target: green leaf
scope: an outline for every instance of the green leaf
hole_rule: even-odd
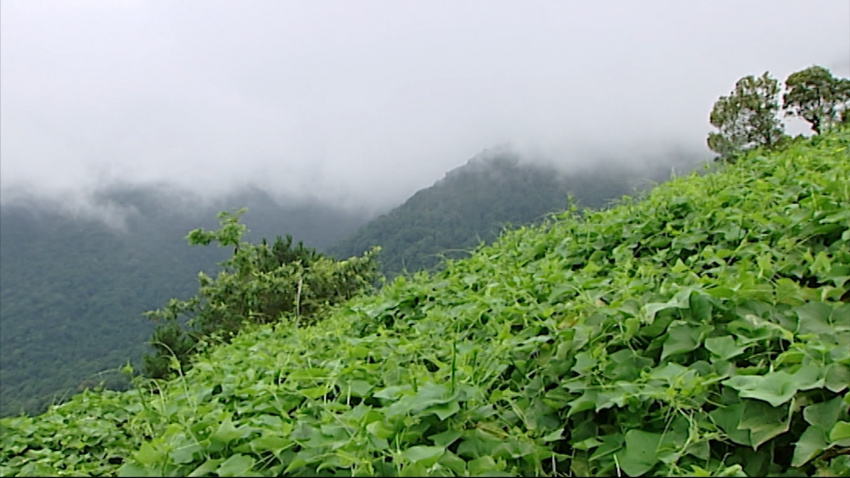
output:
[[[143,442],[138,451],[135,455],[136,458],[141,465],[149,465],[156,464],[163,456],[163,452],[157,450],[147,442]]]
[[[850,368],[846,365],[837,363],[828,364],[826,371],[825,384],[826,388],[833,392],[838,393],[846,389],[850,384]]]
[[[767,441],[789,430],[791,416],[790,407],[771,407],[764,402],[759,400],[743,400],[744,407],[741,419],[738,425],[738,429],[750,431],[750,443],[756,449]]]
[[[689,352],[699,347],[701,340],[707,330],[703,327],[694,327],[682,321],[675,321],[668,327],[668,336],[663,345],[661,360],[673,355],[677,355]]]
[[[215,451],[219,451],[223,449],[231,442],[241,437],[241,432],[235,428],[229,416],[228,415],[220,424],[216,431],[211,434],[209,438],[213,445],[211,448]]]
[[[730,406],[719,407],[708,414],[712,420],[720,427],[730,440],[741,445],[751,446],[750,434],[749,430],[744,430],[737,428],[742,418],[744,410],[744,403],[738,403]]]
[[[30,462],[23,466],[15,476],[26,477],[24,476],[38,477],[59,476],[63,476],[55,468],[40,462]],[[143,474],[137,476],[155,476],[150,474],[150,470],[142,468],[141,470]],[[2,476],[13,476],[10,474],[4,474]],[[136,476],[134,475],[118,475],[121,476]]]
[[[793,374],[798,390],[809,390],[823,387],[825,383],[823,376],[823,368],[813,364],[806,364],[800,368]]]
[[[451,401],[451,402],[440,404],[436,404],[428,407],[421,411],[422,414],[432,413],[438,416],[439,420],[444,420],[460,411],[460,406],[457,401]]]
[[[426,476],[427,472],[427,468],[423,464],[419,463],[409,463],[404,465],[399,473],[399,476],[404,477],[419,477]]]
[[[458,446],[457,450],[457,454],[462,457],[472,458],[476,458],[493,455],[493,451],[502,441],[485,432],[476,429],[474,430],[465,432],[463,439]]]
[[[590,437],[573,444],[572,443],[572,448],[579,450],[589,450],[596,447],[604,443],[593,437]]]
[[[282,451],[294,445],[293,441],[286,437],[277,435],[267,431],[261,436],[252,440],[247,444],[250,450],[256,453],[271,452],[277,456]]]
[[[795,467],[799,467],[804,465],[828,447],[826,436],[826,432],[819,426],[810,426],[805,430],[796,443],[792,460],[791,466]]]
[[[631,476],[640,476],[650,471],[659,460],[657,453],[659,444],[662,438],[662,434],[641,431],[632,429],[626,432],[625,437],[625,449],[621,452],[617,454],[619,465],[625,473]]]
[[[644,312],[650,319],[655,318],[656,314],[661,311],[669,309],[685,309],[689,307],[687,296],[691,291],[687,289],[680,292],[666,303],[648,303],[642,307]]]
[[[688,445],[685,450],[685,453],[692,455],[700,459],[705,460],[709,460],[710,457],[711,445],[708,439],[694,442]]]
[[[850,455],[842,455],[831,459],[828,468],[820,473],[822,476],[841,477],[845,477],[850,476]]]
[[[369,392],[372,390],[373,386],[370,382],[363,380],[352,380],[348,385],[352,396],[357,397],[367,397]]]
[[[383,420],[377,420],[367,425],[366,428],[368,432],[378,438],[387,439],[391,437],[396,432],[390,428],[385,425]]]
[[[588,410],[595,409],[599,401],[599,394],[594,390],[589,390],[568,404],[570,408],[567,417],[570,417],[577,413]]]
[[[738,376],[732,377],[722,383],[738,390],[742,398],[752,398],[765,401],[776,407],[788,401],[800,390],[815,388],[823,384],[823,379],[818,377],[820,371],[814,366],[800,368],[793,376],[784,371],[771,372],[764,375]]]
[[[413,446],[403,451],[400,456],[404,460],[411,463],[418,463],[422,465],[426,468],[430,467],[438,461],[445,451],[445,447],[435,446]]]
[[[395,400],[399,398],[403,393],[411,388],[410,385],[401,385],[399,386],[393,386],[387,387],[372,394],[372,396],[376,398],[382,398],[391,400]]]
[[[829,435],[829,440],[832,442],[839,442],[847,440],[850,440],[850,422],[844,421],[838,421],[832,428]],[[846,444],[844,446],[850,446]]]
[[[844,407],[842,401],[842,397],[838,396],[829,401],[813,404],[806,406],[803,412],[804,419],[811,425],[819,427],[824,430],[830,430],[838,420]]]
[[[198,443],[191,443],[174,449],[170,454],[171,459],[178,464],[184,464],[191,463],[195,459],[195,455],[199,453],[203,448]]]
[[[438,460],[438,464],[452,471],[455,476],[463,476],[466,470],[466,462],[461,458],[450,451],[446,450],[442,457]]]
[[[449,446],[461,437],[463,434],[462,432],[455,430],[448,430],[439,434],[431,435],[429,438],[436,446],[445,448]]]
[[[572,368],[573,371],[579,374],[583,374],[589,372],[592,368],[596,366],[598,362],[595,358],[593,358],[589,352],[583,351],[576,354],[575,358],[576,362]]]
[[[160,475],[149,467],[134,463],[128,462],[124,462],[117,472],[117,477],[150,477]],[[55,471],[51,469],[52,470],[36,470],[39,472],[37,476],[58,476]]]
[[[547,442],[557,441],[563,439],[563,434],[565,430],[563,429],[558,429],[542,437],[542,441]]]
[[[408,398],[410,405],[410,410],[417,412],[428,410],[430,411],[432,406],[446,404],[454,401],[456,406],[459,392],[452,393],[449,386],[429,382],[422,385],[416,394]],[[432,413],[439,414],[448,414],[445,416],[449,416],[457,412],[460,408],[454,409],[454,406],[449,405],[448,407],[437,407]]]
[[[706,339],[704,344],[706,349],[718,356],[724,361],[737,356],[744,352],[747,348],[747,346],[738,346],[733,337],[726,335],[722,336],[709,338]]]
[[[218,467],[224,460],[220,458],[216,459],[210,458],[200,465],[187,476],[192,477],[199,477],[210,476],[211,473],[215,471]]]
[[[216,471],[217,474],[222,477],[232,477],[245,476],[247,472],[251,470],[255,463],[255,461],[252,457],[237,453],[231,456],[222,463]]]
[[[326,385],[319,385],[319,386],[304,388],[299,389],[299,393],[303,394],[306,397],[312,399],[317,399],[322,397],[326,395],[330,392],[330,387]]]
[[[701,293],[695,291],[690,294],[689,301],[690,308],[694,319],[700,322],[706,322],[711,320],[713,307],[709,298],[709,297]],[[703,233],[699,236],[705,236]]]
[[[492,457],[488,456],[484,456],[472,460],[467,463],[467,468],[469,472],[470,476],[510,476],[503,473],[498,473],[501,471]]]
[[[828,321],[832,313],[832,308],[827,304],[820,302],[810,302],[794,308],[799,320],[799,329],[797,332],[802,335],[804,334],[827,335],[834,333],[834,329]]]

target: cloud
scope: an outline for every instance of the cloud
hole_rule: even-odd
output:
[[[197,1],[163,2],[75,0],[48,2],[7,0],[0,6],[0,175],[1,201],[16,183],[49,195],[90,188],[112,181],[171,182],[205,195],[221,194],[251,183],[277,194],[320,198],[328,202],[379,207],[399,202],[488,147],[509,142],[520,151],[551,158],[566,168],[579,167],[600,156],[629,159],[637,149],[645,157],[674,148],[703,152],[711,105],[742,76],[770,70],[777,79],[817,62],[848,76],[850,3],[834,1],[807,7],[793,1],[611,2],[606,3],[445,1],[247,2]]]

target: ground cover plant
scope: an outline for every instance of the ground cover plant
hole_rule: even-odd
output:
[[[233,247],[233,256],[220,263],[221,269],[215,279],[201,272],[198,276],[198,294],[185,300],[172,299],[162,308],[145,313],[157,323],[150,340],[154,353],[143,356],[144,376],[151,378],[173,378],[175,372],[170,367],[172,360],[177,360],[179,369],[191,366],[190,360],[200,347],[225,343],[246,324],[260,324],[274,322],[282,315],[296,315],[296,326],[313,321],[324,314],[327,308],[370,290],[379,277],[373,258],[380,248],[367,251],[363,256],[337,261],[299,243],[293,247],[291,234],[284,239],[279,236],[270,244],[264,239],[257,245],[242,240],[248,228],[238,221],[243,209],[232,214],[227,212],[218,213],[221,229],[208,231],[201,228],[190,231],[186,238],[189,244],[208,246],[213,243],[226,247]]]
[[[86,392],[40,416],[0,419],[0,476],[53,475],[184,476],[545,476],[848,476],[850,472],[850,130],[845,128],[807,140],[796,140],[783,151],[764,154],[757,149],[715,172],[679,178],[656,188],[641,200],[624,199],[620,205],[601,212],[565,211],[543,225],[507,232],[493,245],[480,248],[469,259],[450,261],[440,273],[398,278],[375,295],[362,296],[332,309],[314,325],[295,327],[295,317],[245,328],[228,345],[212,348],[195,357],[192,368],[169,381],[137,381],[133,392]]]

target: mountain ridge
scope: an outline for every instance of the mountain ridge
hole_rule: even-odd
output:
[[[37,417],[0,418],[0,464],[5,475],[28,474],[279,476],[283,475],[410,476],[846,476],[850,470],[848,454],[850,411],[850,304],[844,300],[850,256],[850,194],[845,184],[850,168],[850,128],[808,140],[794,140],[781,151],[754,150],[715,172],[682,176],[607,209],[580,214],[573,208],[552,216],[545,223],[503,232],[495,243],[477,248],[469,258],[449,261],[441,271],[398,277],[374,294],[362,295],[331,310],[314,325],[297,326],[297,316],[243,330],[229,345],[207,349],[185,373],[170,381],[136,381],[133,391],[85,392]]]

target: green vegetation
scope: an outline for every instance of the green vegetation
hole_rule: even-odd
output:
[[[226,343],[247,323],[278,323],[281,314],[294,314],[297,326],[314,322],[317,315],[367,289],[378,280],[373,257],[377,249],[359,257],[337,262],[300,243],[292,248],[292,236],[288,235],[285,242],[279,235],[273,245],[269,246],[265,239],[257,246],[241,240],[247,228],[238,221],[243,209],[234,214],[223,212],[218,215],[221,227],[218,231],[192,230],[187,237],[189,244],[208,246],[211,242],[234,247],[233,256],[221,264],[222,269],[214,280],[202,272],[198,276],[199,288],[198,294],[186,300],[171,299],[165,307],[145,314],[158,323],[150,342],[155,352],[143,357],[145,376],[152,378],[173,377],[173,369],[186,367],[200,345]]]
[[[779,100],[780,88],[778,81],[765,72],[761,77],[748,76],[740,79],[730,95],[720,97],[711,111],[710,122],[720,131],[709,133],[707,140],[709,148],[719,154],[719,159],[733,162],[740,153],[757,147],[776,148],[786,144],[789,138],[784,133],[784,127],[778,115],[780,108]],[[808,122],[817,134],[839,122],[850,124],[850,79],[835,78],[828,69],[818,66],[813,66],[791,74],[786,80],[782,108],[787,116],[796,116]]]
[[[760,146],[770,148],[776,146],[783,137],[784,128],[777,115],[780,110],[779,98],[780,88],[778,81],[765,72],[761,77],[748,76],[740,79],[736,84],[734,91],[727,96],[721,96],[715,104],[710,115],[710,123],[720,131],[708,134],[707,142],[710,149],[718,153],[724,158],[728,158],[745,150]]]
[[[810,123],[812,128],[816,133],[820,133],[831,125],[843,118],[845,122],[850,118],[848,111],[850,107],[850,79],[833,77],[830,71],[820,66],[813,66],[790,75],[786,81],[787,91],[783,97],[784,107],[788,116],[797,116]]]
[[[125,389],[130,382],[116,370],[129,360],[138,368],[154,325],[143,315],[145,311],[159,308],[171,298],[185,299],[196,294],[198,272],[217,273],[217,263],[228,259],[228,249],[188,247],[183,238],[191,227],[215,228],[217,211],[243,205],[249,208],[242,220],[252,228],[245,237],[252,241],[291,232],[296,238],[323,250],[352,232],[369,218],[317,204],[289,202],[283,206],[256,190],[207,204],[167,188],[122,186],[100,191],[95,199],[105,207],[128,210],[123,230],[111,228],[98,220],[64,212],[55,204],[30,200],[6,203],[0,209],[0,386],[0,416],[43,412],[50,403],[60,402],[83,389],[104,383],[109,388]]]
[[[249,325],[226,345],[207,349],[193,359],[192,368],[170,381],[135,381],[136,389],[125,392],[85,392],[40,416],[0,419],[0,475],[238,476],[463,475],[512,475],[847,476],[850,472],[850,185],[850,129],[844,127],[768,154],[758,148],[715,173],[678,178],[653,190],[643,200],[627,200],[608,210],[578,215],[575,207],[541,224],[503,233],[495,244],[479,248],[467,259],[449,261],[441,272],[398,278],[375,295],[362,296],[322,312],[322,320],[302,327],[291,314],[276,324]]]
[[[565,176],[546,166],[520,163],[515,156],[490,151],[449,173],[444,180],[415,194],[408,202],[354,232],[367,218],[310,202],[289,201],[283,206],[261,191],[251,190],[208,205],[164,187],[115,187],[98,192],[96,199],[101,205],[128,210],[125,230],[111,229],[100,222],[59,212],[57,205],[22,202],[0,208],[0,359],[0,416],[41,412],[82,389],[103,384],[108,388],[123,389],[130,384],[116,369],[129,360],[137,368],[146,368],[141,359],[154,325],[143,317],[144,311],[160,307],[173,297],[175,305],[197,295],[197,273],[217,274],[216,264],[227,259],[227,248],[190,248],[182,238],[192,226],[214,227],[215,208],[249,207],[243,218],[251,227],[245,237],[251,242],[289,232],[301,241],[342,260],[359,255],[377,245],[384,247],[377,258],[385,275],[438,267],[441,257],[464,257],[482,241],[491,242],[505,225],[538,222],[548,213],[564,208],[569,193],[582,206],[597,207],[632,191],[643,180],[664,180],[669,176],[670,164],[628,173],[621,168],[597,168]],[[153,353],[161,359],[148,359],[148,374],[158,376],[169,371],[163,343],[181,358],[199,342],[185,335],[186,326],[170,323],[158,331]],[[682,154],[672,158],[681,169]],[[236,317],[239,309],[227,306]]]
[[[538,223],[551,213],[566,208],[569,195],[574,202],[583,207],[597,208],[634,191],[642,182],[668,180],[672,165],[656,162],[653,167],[638,170],[623,166],[595,167],[567,174],[549,165],[522,162],[514,152],[496,149],[484,151],[463,166],[446,174],[445,178],[428,188],[419,191],[402,205],[363,226],[354,234],[330,249],[330,253],[341,258],[359,254],[378,244],[382,249],[377,259],[382,273],[389,278],[399,275],[438,268],[443,260],[467,257],[474,248],[495,239],[504,228]],[[677,157],[679,167],[688,167],[682,157]]]

